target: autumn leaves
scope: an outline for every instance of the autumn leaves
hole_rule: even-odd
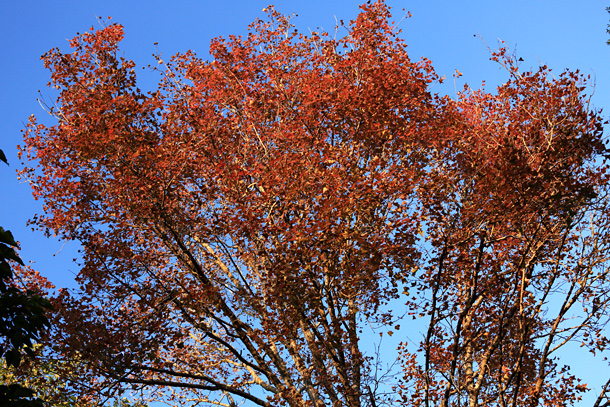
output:
[[[52,51],[43,58],[61,92],[54,112],[59,124],[47,127],[32,119],[26,130],[24,153],[40,167],[25,170],[47,206],[39,225],[83,244],[82,294],[58,296],[57,357],[89,359],[95,367],[85,386],[74,385],[76,394],[137,386],[171,389],[174,402],[245,399],[257,405],[359,405],[371,403],[370,352],[358,338],[367,320],[396,325],[384,305],[397,298],[429,322],[418,349],[402,348],[404,379],[394,384],[405,405],[535,405],[540,400],[554,406],[576,399],[579,389],[574,381],[555,381],[561,371],[552,356],[557,348],[587,332],[602,342],[607,303],[605,253],[607,243],[605,150],[600,117],[588,109],[582,76],[569,72],[553,79],[546,68],[520,73],[504,50],[495,55],[513,78],[494,93],[467,89],[454,100],[431,93],[430,84],[440,81],[428,60],[412,62],[384,3],[366,4],[341,39],[321,32],[306,36],[294,31],[287,18],[270,8],[268,21],[255,21],[247,38],[216,39],[211,46],[213,61],[203,61],[190,51],[171,58],[155,92],[145,93],[136,87],[133,63],[120,56],[121,25],[113,25],[74,38],[70,55]],[[404,283],[418,288],[411,298],[400,298]],[[589,301],[595,305],[578,314],[574,308]],[[94,331],[97,337],[80,340],[82,332]],[[564,305],[549,312],[550,298]]]

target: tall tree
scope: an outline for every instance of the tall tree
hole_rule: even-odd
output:
[[[181,405],[202,402],[223,405],[357,406],[390,403],[409,405],[563,405],[573,403],[586,388],[561,365],[556,351],[567,343],[580,341],[597,353],[608,344],[603,331],[608,315],[608,204],[606,150],[600,114],[589,110],[585,78],[576,71],[553,77],[547,67],[522,73],[504,49],[492,56],[507,69],[510,79],[494,93],[465,89],[456,100],[431,93],[430,85],[440,81],[428,60],[412,61],[384,2],[368,3],[340,39],[323,32],[300,35],[286,17],[269,8],[267,21],[255,21],[248,36],[213,40],[209,62],[189,51],[159,63],[162,78],[156,91],[145,93],[136,86],[135,63],[119,55],[123,29],[118,23],[74,37],[71,54],[54,49],[42,57],[61,96],[50,109],[58,124],[48,127],[32,117],[25,131],[24,156],[37,164],[23,172],[45,204],[45,213],[35,220],[45,231],[82,242],[81,292],[58,295],[54,352],[63,358],[83,358],[87,375],[72,390],[78,394],[146,388],[155,397]],[[393,312],[388,302],[402,301],[410,315],[429,322],[418,349],[401,344],[402,379],[392,383],[396,394],[385,397],[362,333],[371,322],[392,330],[405,309]],[[408,334],[409,317],[399,322]]]

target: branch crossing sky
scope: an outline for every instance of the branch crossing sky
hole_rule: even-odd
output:
[[[0,166],[0,184],[2,191],[0,202],[0,225],[12,231],[22,247],[21,257],[58,286],[74,286],[73,279],[79,268],[72,260],[78,255],[76,244],[45,238],[41,231],[33,231],[25,223],[42,209],[42,202],[34,201],[27,184],[17,179],[15,172],[21,166],[16,153],[16,145],[21,143],[21,130],[30,115],[35,114],[42,122],[53,123],[36,100],[41,97],[52,103],[56,94],[45,86],[50,77],[39,57],[54,46],[69,52],[67,40],[99,24],[96,17],[110,17],[125,26],[126,37],[122,46],[126,57],[141,67],[155,62],[151,55],[157,51],[165,57],[191,49],[202,56],[206,55],[212,37],[245,34],[248,25],[257,18],[262,18],[270,0],[174,1],[93,0],[83,1],[3,0],[0,4],[0,90],[0,145],[11,166]],[[449,79],[432,90],[452,96],[466,84],[477,89],[484,80],[489,90],[507,80],[508,76],[496,63],[491,62],[488,48],[495,49],[500,39],[521,58],[524,69],[546,63],[557,75],[565,69],[577,69],[596,78],[592,107],[610,109],[610,46],[605,44],[610,36],[605,32],[610,16],[605,10],[606,4],[593,0],[567,1],[518,0],[512,1],[465,0],[410,1],[388,0],[397,22],[405,16],[405,9],[413,16],[400,22],[412,60],[424,56],[431,60],[438,74]],[[320,0],[300,1],[278,0],[275,4],[277,10],[286,14],[298,14],[293,21],[301,31],[322,29],[333,31],[337,20],[349,21],[358,14],[358,0]],[[573,371],[586,377],[597,376],[605,382],[609,369],[602,364],[598,375],[592,374],[587,357],[581,358],[582,352],[573,358]],[[154,87],[155,74],[140,70],[143,79],[142,88],[148,90]],[[457,70],[464,75],[453,81],[452,76]]]

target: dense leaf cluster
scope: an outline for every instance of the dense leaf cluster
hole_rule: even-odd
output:
[[[525,71],[504,47],[490,56],[507,70],[508,80],[492,92],[466,87],[454,98],[433,93],[433,85],[442,82],[426,58],[413,62],[384,2],[366,2],[356,20],[336,27],[344,36],[318,32],[301,35],[285,16],[268,7],[268,19],[254,22],[247,36],[212,40],[210,62],[190,51],[154,65],[162,77],[154,93],[138,88],[134,63],[121,55],[122,26],[115,24],[74,37],[69,54],[54,48],[42,57],[60,97],[48,110],[58,121],[50,127],[30,118],[21,155],[32,163],[22,173],[45,204],[45,213],[35,219],[43,230],[83,244],[83,263],[78,276],[81,291],[59,293],[49,354],[79,369],[65,391],[90,399],[113,396],[126,391],[147,392],[147,400],[187,405],[327,406],[562,406],[576,403],[588,388],[562,364],[559,350],[576,342],[597,355],[607,350],[610,303],[610,180],[602,116],[589,108],[588,78],[576,71],[553,74],[547,66]],[[364,338],[375,330],[401,337],[398,359],[388,361],[396,369],[383,373],[381,355]],[[610,381],[599,392],[598,405],[607,400]]]
[[[23,291],[14,284],[14,274],[11,266],[12,262],[23,265],[21,258],[16,253],[14,248],[18,246],[11,232],[0,227],[0,357],[5,359],[7,366],[17,367],[21,363],[22,351],[32,356],[34,352],[34,344],[40,340],[41,333],[51,325],[46,315],[50,308],[49,300],[32,291]],[[33,407],[42,406],[42,401],[34,397],[34,391],[19,384],[2,385],[0,387],[0,400],[4,400],[2,406],[13,407]],[[4,154],[0,149],[0,160],[7,162]]]

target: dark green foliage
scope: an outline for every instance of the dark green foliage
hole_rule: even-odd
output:
[[[34,393],[32,390],[17,384],[10,385],[0,385],[0,406],[5,407],[44,407],[43,401],[37,398],[34,398]]]
[[[49,322],[45,314],[50,307],[49,301],[33,292],[29,291],[24,292],[13,285],[12,281],[14,277],[10,261],[23,265],[22,261],[15,251],[17,244],[11,232],[0,227],[0,358],[5,358],[7,366],[17,367],[21,361],[22,352],[33,355],[33,344],[38,341],[43,330],[49,326]],[[43,405],[41,400],[34,397],[34,391],[17,384],[6,385],[2,384],[0,388],[0,406],[15,407],[35,407]],[[8,162],[4,154],[0,149],[0,161]]]
[[[18,366],[21,360],[21,349],[30,355],[33,351],[33,341],[39,340],[39,335],[42,330],[49,325],[48,319],[44,315],[49,306],[49,301],[41,297],[30,292],[23,292],[14,287],[0,289],[0,337],[2,337],[0,344],[0,351],[9,366]]]

